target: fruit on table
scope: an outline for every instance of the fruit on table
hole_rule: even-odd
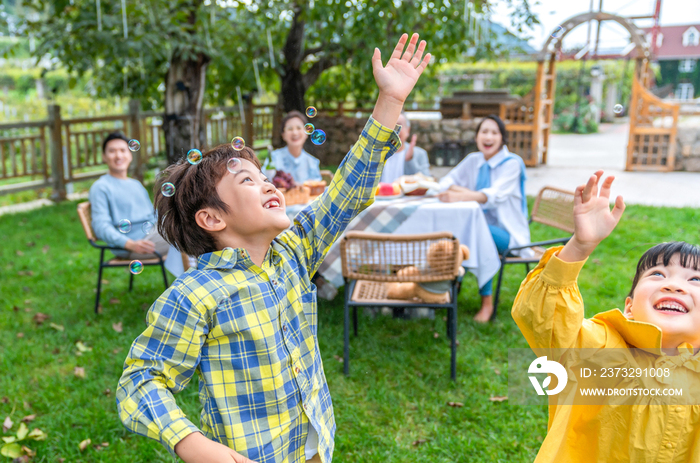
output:
[[[379,183],[379,185],[376,192],[376,196],[390,196],[399,195],[401,192],[400,186],[398,184],[390,183]]]
[[[272,182],[275,186],[277,188],[291,189],[296,185],[293,178],[291,174],[280,170],[278,170],[272,180]]]

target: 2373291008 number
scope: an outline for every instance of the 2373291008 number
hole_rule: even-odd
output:
[[[602,368],[601,371],[600,377],[670,377],[670,368],[619,368]]]

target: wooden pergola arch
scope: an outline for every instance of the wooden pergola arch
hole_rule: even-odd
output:
[[[553,113],[556,79],[555,63],[560,55],[564,37],[576,27],[589,21],[615,21],[626,29],[636,47],[636,66],[629,108],[630,126],[626,170],[645,170],[668,171],[673,170],[675,161],[676,129],[679,109],[678,105],[664,102],[648,91],[651,75],[649,69],[650,51],[641,31],[627,18],[604,12],[592,12],[574,16],[562,23],[563,30],[556,34],[552,33],[537,56],[538,65],[535,84],[532,91],[516,102],[501,106],[500,117],[506,122],[509,139],[509,148],[523,157],[525,164],[532,167],[541,163],[546,165]]]

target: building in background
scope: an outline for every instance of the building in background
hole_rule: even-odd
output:
[[[654,59],[659,63],[660,75],[657,79],[657,87],[669,86],[669,97],[680,100],[690,100],[700,97],[700,24],[689,24],[691,25],[662,26],[657,37]],[[651,41],[651,28],[644,29],[647,35],[647,41]]]

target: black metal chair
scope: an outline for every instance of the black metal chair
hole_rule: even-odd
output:
[[[97,290],[95,305],[95,313],[100,313],[100,305],[99,305],[101,290],[102,272],[104,268],[113,267],[129,267],[132,261],[131,259],[124,259],[116,257],[105,261],[105,250],[122,250],[126,251],[126,249],[117,247],[113,247],[98,244],[91,225],[91,206],[89,201],[78,204],[77,209],[79,218],[87,238],[91,246],[100,250],[100,258],[98,271]],[[155,252],[156,257],[154,258],[139,260],[145,266],[149,266],[160,265],[166,290],[169,285],[164,265],[164,260],[166,256],[162,256],[157,252]],[[129,292],[133,287],[134,274],[130,272]]]
[[[456,357],[457,305],[458,287],[462,279],[460,271],[462,256],[458,241],[450,232],[441,232],[413,235],[399,235],[350,231],[341,239],[340,246],[342,269],[345,284],[344,321],[344,374],[349,376],[349,338],[350,308],[353,308],[353,330],[356,337],[358,332],[357,307],[383,307],[413,309],[426,307],[447,309],[447,335],[451,343],[451,358],[450,371],[452,380],[456,380]],[[417,299],[410,301],[387,298],[387,287],[388,283],[423,282],[435,282],[437,281],[450,281],[449,298],[443,303],[427,303]],[[432,262],[428,265],[427,256],[430,246],[441,241],[447,242],[449,251],[438,263]],[[408,275],[402,274],[400,270],[410,266],[418,268],[421,272]]]
[[[570,240],[574,231],[573,213],[574,201],[574,192],[546,186],[540,190],[534,204],[529,223],[537,222],[568,232],[570,236],[549,240],[529,243],[525,245],[509,248],[500,256],[501,262],[494,299],[494,309],[490,320],[493,321],[496,317],[504,269],[506,265],[515,264],[524,264],[526,269],[526,276],[530,269],[529,264],[538,263],[546,250],[543,246],[549,246],[555,244],[564,244]],[[534,256],[525,258],[513,255],[513,251],[518,251],[532,247]]]

